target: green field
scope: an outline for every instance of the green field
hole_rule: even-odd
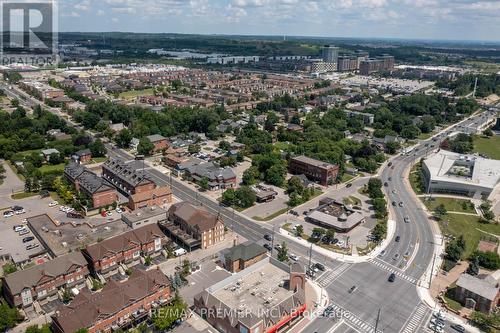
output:
[[[345,183],[353,179],[355,176],[345,173],[344,173],[341,179],[341,183]]]
[[[456,237],[463,235],[466,242],[466,249],[463,258],[468,258],[476,249],[479,242],[483,236],[489,236],[476,229],[480,229],[491,234],[500,235],[500,224],[483,224],[479,223],[479,217],[449,213],[444,218],[444,220],[439,222],[440,227],[443,234],[450,234]]]
[[[486,137],[478,136],[474,138],[474,151],[481,154],[493,159],[500,159],[500,136]]]
[[[18,200],[26,198],[31,197],[38,195],[38,193],[28,192],[18,192],[20,193],[15,193],[11,195],[11,198],[15,200]]]
[[[128,100],[133,99],[139,96],[152,96],[154,93],[154,89],[152,88],[148,88],[150,89],[138,90],[133,90],[124,92],[119,94],[119,98]]]
[[[61,164],[51,165],[44,165],[39,168],[39,170],[43,173],[51,172],[56,171],[60,171],[61,173],[64,171],[65,163],[59,163]]]
[[[443,203],[447,211],[451,212],[476,213],[476,212],[470,200],[446,198],[433,197],[432,201],[427,200],[423,200],[425,205],[430,211],[434,211],[436,207]]]

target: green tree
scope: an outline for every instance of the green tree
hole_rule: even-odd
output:
[[[265,179],[269,184],[274,185],[280,187],[283,185],[285,178],[286,173],[286,169],[284,165],[276,164],[278,165],[273,165],[267,172],[265,175]]]
[[[209,188],[209,181],[207,177],[204,177],[198,181],[198,184],[202,190],[208,190]]]
[[[247,208],[253,206],[256,201],[256,196],[255,192],[249,187],[247,186],[243,186],[236,190],[236,197],[238,201],[238,205],[243,208]]]
[[[143,155],[149,156],[152,152],[154,148],[154,144],[148,139],[146,138],[141,138],[137,147],[137,150],[138,154]]]
[[[500,269],[500,256],[495,252],[491,252],[475,251],[472,256],[473,259],[477,259],[478,261],[478,265],[486,269],[491,270],[495,270]]]
[[[467,274],[475,276],[479,274],[479,260],[477,257],[473,257],[470,261],[469,265],[466,272],[467,272]]]
[[[328,229],[326,232],[326,236],[330,239],[334,239],[335,237],[335,230],[333,229]]]
[[[153,323],[156,329],[161,331],[165,331],[172,327],[175,322],[185,316],[185,312],[187,308],[187,306],[185,302],[181,300],[175,300],[171,305],[164,307],[160,308],[155,314],[153,318]]]
[[[487,129],[483,131],[483,135],[490,137],[492,137],[494,134],[491,128],[487,128]]]
[[[282,262],[288,261],[289,260],[288,255],[288,250],[285,242],[283,242],[278,250],[277,259]]]
[[[221,150],[228,151],[230,150],[231,146],[231,144],[227,141],[223,140],[221,141],[220,141],[218,146]]]
[[[227,206],[232,206],[237,205],[238,201],[238,200],[236,196],[236,192],[234,189],[230,188],[230,189],[225,190],[222,195],[222,203],[226,205]]]
[[[257,167],[253,166],[251,166],[246,170],[245,170],[242,177],[242,181],[244,185],[252,185],[258,182],[258,181],[260,177],[260,173]]]
[[[13,327],[24,319],[22,315],[19,312],[17,308],[10,308],[6,302],[5,301],[1,301],[0,306],[0,331],[4,332],[5,331]]]
[[[17,268],[14,263],[10,262],[6,262],[8,263],[4,264],[2,268],[5,274],[7,275],[17,271]]]
[[[290,194],[295,192],[296,193],[299,195],[302,195],[304,191],[304,187],[302,181],[299,177],[295,176],[293,176],[288,180],[287,189],[287,193]]]
[[[97,139],[89,144],[89,148],[91,152],[93,157],[104,157],[107,151],[104,144],[101,140],[102,139],[97,138]]]
[[[116,144],[121,148],[128,148],[130,145],[131,141],[133,137],[131,132],[126,128],[124,128],[116,135],[115,140]]]
[[[201,151],[201,149],[200,145],[196,144],[190,144],[188,147],[188,153],[195,154],[193,153],[197,153]]]
[[[301,237],[304,232],[303,226],[301,225],[297,225],[295,229],[296,235],[296,236]]]
[[[446,206],[445,208],[444,204],[439,204],[435,209],[435,214],[437,218],[441,220],[447,213]]]

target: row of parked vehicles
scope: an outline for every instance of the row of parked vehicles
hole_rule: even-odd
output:
[[[13,216],[16,215],[20,215],[26,213],[25,209],[23,207],[19,206],[14,206],[10,209],[3,212],[3,214],[4,218],[8,218]]]
[[[18,233],[19,237],[20,236],[28,235],[30,232],[28,228],[24,225],[15,225],[14,227],[13,225],[13,230]],[[36,239],[35,238],[34,236],[27,236],[22,239],[23,244],[24,243],[29,243]],[[35,243],[31,244],[26,245],[26,250],[29,250],[34,249],[39,247],[39,244]],[[23,222],[25,221],[24,219]]]

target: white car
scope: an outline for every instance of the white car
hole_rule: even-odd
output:
[[[8,218],[14,216],[14,212],[12,211],[5,211],[3,214],[4,218]]]
[[[49,203],[49,207],[53,207],[58,205],[58,201],[53,201]]]
[[[343,247],[344,245],[344,241],[339,241],[336,245],[340,246],[338,247]]]
[[[298,261],[299,259],[299,257],[298,256],[294,254],[290,254],[289,257],[290,259],[294,261]]]
[[[431,324],[437,326],[444,327],[445,325],[444,321],[441,320],[437,318],[432,318],[430,321]]]
[[[438,312],[434,312],[433,315],[433,316],[442,320],[445,320],[446,318],[446,316],[444,312],[442,311],[436,311]]]
[[[15,211],[15,214],[18,215],[26,213],[27,212],[23,209]]]
[[[65,212],[67,207],[65,206],[60,206],[59,209],[60,211]]]
[[[123,213],[123,211],[119,206],[117,209],[116,207],[116,212],[119,214]]]
[[[25,235],[29,233],[30,231],[27,229],[25,228],[19,231],[19,233],[20,237],[21,235]]]

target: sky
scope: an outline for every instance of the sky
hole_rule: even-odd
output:
[[[114,31],[168,33],[268,35],[379,38],[469,40],[500,40],[500,0],[59,0],[59,31],[80,31],[89,32]]]

